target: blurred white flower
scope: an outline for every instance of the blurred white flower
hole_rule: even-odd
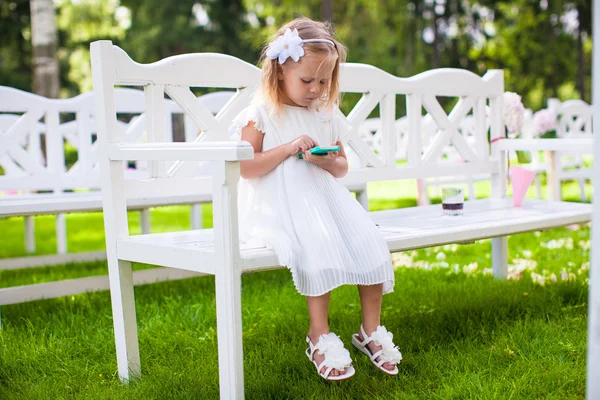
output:
[[[503,105],[502,112],[505,125],[509,133],[519,133],[523,125],[524,119],[524,107],[521,100],[521,96],[512,92],[505,92],[503,96]]]
[[[534,272],[532,272],[531,275],[532,280],[535,284],[539,284],[540,286],[544,286],[546,282],[546,278],[543,276]]]
[[[536,131],[539,136],[547,132],[556,130],[557,122],[557,115],[556,111],[549,109],[543,109],[536,112],[533,116],[533,120]]]

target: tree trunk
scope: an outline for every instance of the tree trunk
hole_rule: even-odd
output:
[[[321,0],[321,20],[324,21],[332,21],[333,17],[333,0]]]
[[[578,64],[577,85],[577,89],[579,92],[582,100],[586,102],[585,79],[585,65],[584,54],[582,33],[581,29],[578,30],[577,41]]]
[[[33,70],[33,92],[40,95],[51,98],[57,98],[59,91],[59,71],[56,51],[57,47],[57,31],[54,4],[53,0],[30,0],[33,59],[32,58]]]
[[[417,15],[415,9],[409,12],[407,27],[406,36],[407,39],[406,44],[405,76],[410,76],[414,75],[415,53],[415,41],[418,39],[414,36],[418,35],[418,31],[416,23]]]
[[[438,20],[438,16],[435,10],[435,2],[432,8],[433,14],[433,35],[434,33],[433,42],[433,63],[432,68],[439,68],[440,64],[439,55],[439,40],[438,23],[437,25]]]

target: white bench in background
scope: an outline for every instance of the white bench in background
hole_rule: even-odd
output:
[[[563,181],[573,180],[577,182],[580,190],[580,198],[582,202],[586,202],[585,186],[586,180],[591,180],[592,174],[592,168],[585,168],[583,156],[587,154],[592,155],[593,147],[586,148],[582,141],[575,140],[574,148],[568,144],[570,139],[593,139],[592,130],[592,106],[581,100],[569,100],[561,103],[558,99],[548,99],[547,108],[556,111],[558,118],[556,133],[558,138],[566,140],[559,142],[550,142],[557,139],[536,139],[537,134],[531,110],[527,110],[522,138],[509,145],[504,143],[502,147],[518,150],[530,150],[532,158],[532,162],[524,167],[539,173],[534,180],[538,199],[542,197],[540,172],[546,173],[548,198],[552,200],[562,200],[562,195],[561,185]],[[557,147],[558,143],[568,146],[562,151]],[[544,152],[544,161],[540,156],[540,152]],[[528,149],[517,147],[521,144]],[[537,143],[538,147],[533,146],[532,143]]]
[[[0,217],[25,217],[25,248],[28,253],[35,253],[35,230],[33,216],[47,214],[56,214],[56,230],[57,254],[5,259],[0,260],[0,269],[11,269],[89,260],[105,259],[105,251],[68,253],[65,213],[101,211],[100,178],[98,167],[97,144],[93,142],[96,133],[92,92],[68,99],[49,99],[16,89],[0,86],[0,131],[0,165],[4,171],[0,178],[0,210]],[[130,118],[129,122],[119,121],[118,128],[123,131],[127,142],[146,141],[145,122],[145,99],[142,91],[131,89],[118,89],[115,98],[115,106],[118,114]],[[210,201],[212,196],[208,193],[203,196],[171,196],[167,194],[149,201],[145,199],[133,199],[130,204],[130,210],[140,210],[140,223],[143,233],[150,232],[149,208],[163,205],[192,204],[191,226],[196,229],[201,227],[201,212],[200,203]],[[230,99],[234,92],[218,92],[200,96],[198,100],[214,114]],[[166,99],[164,113],[168,141],[173,139],[172,118],[184,113],[175,102]],[[69,142],[77,151],[77,161],[68,170],[65,164],[65,149],[64,142]],[[185,140],[195,141],[197,132],[188,121],[181,118],[181,124]],[[143,165],[138,165],[138,169],[126,169],[127,177],[142,177],[150,175]],[[71,120],[61,124],[61,118]],[[47,153],[44,158],[43,145]],[[51,193],[37,193],[47,190]]]
[[[593,149],[589,148],[582,152],[570,152],[566,151],[557,153],[556,158],[548,164],[548,179],[557,181],[558,193],[554,194],[556,199],[560,200],[562,196],[560,188],[561,182],[571,180],[577,181],[580,189],[580,198],[582,202],[588,200],[585,191],[585,182],[592,179],[592,169],[584,167],[583,154],[591,154]],[[559,120],[557,132],[557,137],[565,139],[593,139],[592,122],[593,114],[591,105],[581,100],[569,100],[560,104],[557,109]]]
[[[249,98],[259,85],[260,71],[254,66],[230,56],[214,54],[192,54],[176,56],[147,66],[134,63],[125,52],[108,41],[98,41],[91,44],[93,82],[98,103],[99,135],[102,145],[103,201],[119,377],[125,381],[141,374],[133,285],[132,262],[148,263],[215,276],[219,370],[221,399],[241,399],[244,394],[240,284],[242,273],[280,268],[273,250],[239,241],[237,214],[237,182],[239,178],[239,162],[253,157],[253,148],[245,142],[228,142],[227,129],[231,121],[248,103]],[[398,78],[369,65],[347,64],[342,66],[341,91],[363,94],[346,119],[353,128],[342,140],[369,166],[352,168],[342,181],[346,184],[364,184],[375,181],[413,179],[481,173],[492,174],[493,198],[466,202],[464,217],[442,217],[439,206],[414,207],[370,213],[378,224],[391,252],[492,238],[492,267],[495,277],[506,277],[508,257],[507,235],[590,221],[591,205],[527,200],[522,208],[513,208],[511,199],[505,199],[505,170],[503,149],[490,156],[485,119],[485,106],[490,105],[492,138],[503,134],[501,104],[504,88],[502,71],[490,71],[482,78],[463,70],[444,69],[429,71],[408,79]],[[151,115],[160,115],[164,92],[174,99],[205,132],[196,143],[172,144],[168,143],[122,144],[113,103],[115,85],[136,85],[144,87]],[[192,193],[209,184],[213,191],[213,229],[131,236],[128,231],[126,204],[128,198],[154,195],[166,191],[181,194]],[[212,177],[189,177],[158,170],[150,180],[128,180],[120,166],[122,161],[132,159],[163,162],[178,160],[212,162]],[[214,117],[194,101],[189,87],[237,88],[236,96]],[[406,96],[409,133],[406,165],[396,165],[395,102],[398,95]],[[374,108],[380,105],[383,124],[381,153],[377,154],[360,137],[358,129]],[[443,130],[424,152],[421,140],[422,107],[432,114]],[[472,109],[475,117],[475,142],[469,144],[457,129],[459,121]],[[450,140],[466,161],[462,163],[444,163],[439,156]],[[435,96],[458,96],[460,100],[448,118]],[[147,118],[148,131],[159,132],[164,130],[162,118]]]

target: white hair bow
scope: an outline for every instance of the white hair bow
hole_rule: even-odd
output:
[[[278,37],[270,44],[266,54],[271,59],[278,59],[280,64],[284,64],[288,57],[291,57],[296,63],[305,53],[303,47],[303,43],[314,42],[319,42],[331,44],[332,46],[336,46],[331,40],[323,39],[308,39],[304,40],[300,38],[297,29],[291,30],[287,28],[284,34]]]

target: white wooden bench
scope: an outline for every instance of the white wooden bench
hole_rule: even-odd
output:
[[[0,218],[25,217],[25,246],[28,253],[35,253],[34,216],[45,214],[56,214],[56,237],[58,254],[4,259],[0,260],[0,269],[12,269],[81,261],[105,259],[105,251],[68,253],[65,214],[75,212],[96,212],[102,210],[98,162],[95,124],[92,91],[70,99],[49,99],[19,90],[0,86],[0,164],[4,172],[0,176],[0,207]],[[142,91],[131,89],[118,89],[115,98],[115,106],[118,114],[130,118],[129,122],[119,121],[118,128],[126,132],[126,141],[131,142],[145,141],[145,99]],[[150,232],[149,208],[167,205],[192,204],[191,226],[196,229],[202,227],[200,203],[211,201],[211,193],[202,195],[188,196],[165,196],[151,199],[133,199],[129,204],[130,210],[140,210],[140,224],[143,232]],[[206,106],[214,115],[234,92],[219,92],[200,96],[197,100]],[[171,124],[173,117],[184,113],[175,102],[166,99],[164,112],[167,138],[173,140]],[[65,142],[70,144],[76,151],[77,161],[68,169],[66,165]],[[138,165],[136,169],[126,168],[127,177],[142,177],[149,175],[144,165]],[[198,134],[186,118],[184,133],[186,140],[193,141]],[[61,123],[61,119],[72,119]]]
[[[582,202],[586,201],[585,184],[587,180],[591,180],[592,170],[584,165],[583,155],[592,153],[593,149],[577,145],[580,139],[593,139],[592,132],[592,108],[590,104],[580,100],[570,100],[563,102],[552,98],[547,101],[547,108],[555,111],[558,117],[556,133],[558,138],[565,139],[560,143],[569,147],[569,140],[576,139],[574,143],[576,147],[569,151],[567,147],[562,151],[552,149],[556,143],[553,144],[547,141],[555,139],[535,139],[538,135],[531,110],[526,110],[525,121],[522,131],[522,139],[531,140],[527,146],[530,150],[532,162],[525,167],[538,173],[535,180],[535,185],[538,198],[542,198],[541,183],[541,172],[546,173],[547,183],[547,198],[553,200],[562,200],[561,184],[565,181],[573,180],[577,182],[580,190],[580,198]],[[519,140],[510,145],[510,149],[522,150],[515,145],[526,142]],[[537,149],[529,145],[535,141],[540,145]],[[540,152],[544,152],[544,160],[540,156]]]
[[[556,199],[562,199],[561,182],[572,180],[576,181],[579,185],[581,201],[586,201],[587,197],[585,191],[585,182],[592,179],[592,169],[584,166],[583,154],[591,154],[592,148],[583,152],[570,152],[566,151],[557,153],[556,157],[546,164],[549,175],[548,179],[555,180],[558,191]],[[557,130],[557,137],[565,139],[580,139],[593,138],[592,133],[592,106],[581,100],[570,100],[560,103],[556,103],[557,112],[559,120]]]
[[[108,41],[98,41],[91,44],[92,68],[102,153],[101,158],[105,228],[119,376],[124,381],[141,374],[131,262],[142,262],[215,276],[220,390],[222,399],[244,398],[240,283],[242,273],[281,268],[272,250],[239,240],[237,214],[237,182],[239,178],[239,161],[253,158],[253,149],[248,143],[228,141],[227,130],[233,117],[243,109],[259,85],[260,71],[254,66],[230,56],[215,54],[192,54],[176,56],[148,65],[135,64],[125,52]],[[341,87],[344,92],[361,93],[362,97],[346,118],[353,128],[342,141],[368,165],[352,168],[342,182],[349,184],[363,184],[374,181],[417,179],[479,173],[492,174],[493,198],[467,202],[463,217],[443,217],[439,205],[373,212],[372,219],[379,224],[391,252],[492,238],[492,266],[495,277],[506,277],[508,257],[507,235],[590,221],[591,205],[527,200],[522,208],[513,208],[511,200],[505,198],[506,171],[501,150],[490,154],[485,121],[485,106],[490,106],[492,138],[503,134],[501,104],[504,87],[502,70],[491,70],[482,79],[469,71],[446,69],[429,71],[410,78],[398,78],[369,65],[347,64],[342,66]],[[124,144],[117,126],[114,104],[114,85],[143,86],[149,108],[148,115],[160,116],[165,92],[205,131],[195,143],[176,144],[168,143]],[[204,185],[211,185],[213,192],[213,229],[131,236],[128,231],[126,204],[128,198],[151,197],[167,191],[181,195],[194,193]],[[139,180],[125,178],[121,164],[123,160],[172,161],[176,160],[212,162],[212,177],[182,176],[159,168],[153,172],[153,179]],[[189,87],[235,88],[238,92],[215,117],[195,102]],[[396,148],[394,131],[395,101],[397,95],[406,96],[409,133],[406,165],[396,165]],[[379,105],[383,124],[381,153],[377,154],[361,139],[358,129],[374,108]],[[421,145],[422,108],[432,115],[440,130],[428,149]],[[468,144],[457,129],[460,121],[472,108],[475,121],[475,141]],[[450,140],[465,159],[465,163],[444,163],[439,155]],[[448,117],[435,96],[457,96],[461,99]],[[162,117],[147,118],[147,128],[157,138],[164,129]]]

